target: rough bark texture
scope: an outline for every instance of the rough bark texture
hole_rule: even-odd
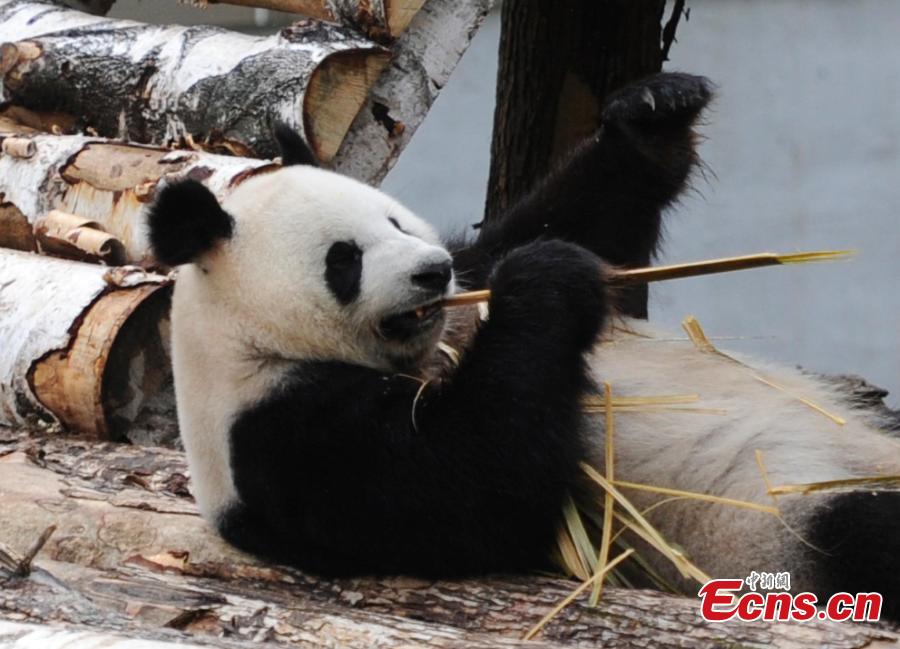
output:
[[[116,0],[61,0],[61,4],[67,5],[79,10],[98,15],[106,15]]]
[[[661,23],[666,0],[645,0],[641,2],[614,0],[544,2],[540,0],[517,0],[503,4],[500,50],[491,165],[485,219],[494,218],[527,193],[551,169],[558,158],[600,127],[600,114],[604,96],[631,81],[661,70],[663,59]],[[644,304],[634,315],[646,317],[647,287],[642,285],[629,289],[628,303]]]
[[[331,160],[389,55],[385,49],[335,25],[313,21],[298,22],[271,37],[253,37],[211,27],[156,26],[97,17],[60,7],[49,0],[1,0],[0,5],[0,42],[7,41],[3,53],[3,99],[36,110],[61,111],[75,116],[102,135],[155,144],[198,143],[206,148],[259,157],[278,155],[270,132],[274,123],[281,120],[304,134],[321,161]]]
[[[50,125],[61,125],[66,132],[92,126],[102,134],[125,135],[137,142],[171,142],[189,137],[197,146],[226,149],[233,153],[269,156],[277,153],[269,131],[276,118],[300,127],[322,160],[332,159],[334,169],[376,185],[390,169],[431,106],[490,7],[491,0],[428,0],[391,47],[391,63],[378,78],[387,52],[371,42],[348,36],[340,28],[307,21],[283,31],[281,36],[259,39],[206,28],[147,27],[126,21],[111,21],[46,6],[49,0],[0,0],[0,41],[20,41],[0,52],[0,73],[6,80],[6,95],[18,104],[5,112],[34,128],[49,130]],[[103,26],[113,23],[129,26],[107,34]],[[69,38],[70,27],[83,37],[94,31],[95,38]],[[36,24],[26,24],[26,17],[41,13]],[[175,45],[180,41],[191,45],[182,54]],[[401,0],[390,0],[388,7],[405,5]],[[85,57],[86,45],[98,56]],[[329,46],[336,52],[323,59]],[[314,54],[320,62],[311,70]]]
[[[28,576],[12,576],[30,572],[18,561],[0,560],[7,580],[0,594],[0,617],[21,622],[72,624],[132,636],[233,647],[250,640],[295,646],[402,647],[604,646],[705,647],[736,646],[821,647],[876,647],[900,641],[900,636],[885,628],[832,623],[782,624],[706,624],[699,619],[696,600],[647,591],[607,589],[599,609],[577,600],[546,627],[536,643],[523,643],[518,639],[575,587],[572,582],[534,575],[453,582],[428,582],[404,578],[327,580],[263,564],[224,545],[200,520],[186,490],[186,466],[179,452],[122,445],[98,444],[57,437],[33,438],[0,430],[0,487],[5,503],[0,512],[0,557],[20,557],[50,525],[57,525]],[[0,626],[0,648],[12,645]]]
[[[332,165],[339,171],[377,186],[384,178],[422,121],[467,47],[490,7],[492,0],[428,0],[393,47],[393,60],[373,88],[367,101],[357,116]]]
[[[48,258],[0,248],[0,381],[0,424],[21,424],[35,420],[61,423],[70,428],[103,437],[125,429],[139,414],[145,400],[149,400],[166,385],[170,373],[168,352],[164,349],[159,326],[167,317],[168,296],[159,290],[168,284],[167,278],[124,266],[113,270],[101,266]]]
[[[126,262],[143,264],[149,261],[149,247],[143,222],[143,208],[152,198],[158,181],[190,177],[203,181],[220,199],[248,177],[277,168],[273,162],[190,151],[165,149],[114,142],[98,138],[36,134],[10,120],[0,120],[0,141],[22,133],[34,144],[35,154],[29,158],[0,155],[0,246],[31,251],[38,249],[34,230],[51,210],[61,210],[96,222],[108,233],[122,243]]]
[[[397,36],[406,28],[426,0],[209,0],[210,3],[218,3],[257,7],[302,14],[313,18],[350,25],[366,33],[371,37],[380,40]],[[192,0],[195,4],[206,5],[208,0]]]

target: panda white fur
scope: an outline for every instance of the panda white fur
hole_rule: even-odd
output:
[[[180,269],[173,301],[173,357],[180,428],[190,464],[193,491],[203,514],[231,543],[265,557],[323,574],[400,573],[447,576],[544,567],[552,551],[566,492],[589,496],[578,462],[602,464],[603,420],[582,414],[581,398],[607,380],[621,396],[697,393],[699,411],[641,410],[617,415],[616,472],[617,479],[771,504],[754,452],[761,450],[771,483],[796,483],[900,473],[900,442],[879,429],[883,423],[822,380],[791,370],[750,362],[760,371],[847,421],[842,427],[787,393],[763,384],[738,364],[653,333],[644,322],[610,316],[613,310],[641,316],[642,294],[610,285],[604,262],[625,266],[648,264],[659,241],[660,212],[677,197],[696,162],[692,126],[712,95],[706,79],[664,73],[624,89],[607,101],[601,129],[527,197],[499,219],[483,225],[474,241],[443,243],[428,225],[382,192],[311,165],[313,159],[298,135],[279,129],[286,167],[244,182],[222,205],[200,184],[190,180],[163,188],[148,218],[156,258]],[[661,505],[649,516],[665,536],[714,577],[742,577],[753,571],[791,571],[794,591],[881,591],[886,616],[900,618],[900,493],[866,491],[779,498],[784,520],[759,512],[686,499]],[[472,309],[441,310],[435,305],[459,286],[492,288],[489,317],[482,323]],[[647,507],[662,498],[634,491],[632,500]],[[653,567],[677,583],[668,561],[659,558]]]

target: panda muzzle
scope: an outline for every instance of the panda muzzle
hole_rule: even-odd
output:
[[[436,301],[425,305],[421,305],[411,310],[388,316],[382,319],[378,327],[379,335],[388,340],[402,341],[407,340],[433,328],[442,318],[443,312],[440,302]]]

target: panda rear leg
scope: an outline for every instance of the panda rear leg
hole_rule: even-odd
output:
[[[827,596],[836,592],[878,592],[883,596],[882,618],[900,622],[900,492],[867,492],[840,493],[814,514],[809,527],[808,540],[823,553],[810,550],[810,558],[816,567],[815,572],[821,581],[820,594]]]

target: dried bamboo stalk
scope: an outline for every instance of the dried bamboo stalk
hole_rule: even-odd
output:
[[[755,380],[787,394],[809,408],[821,414],[841,426],[846,425],[846,419],[830,412],[811,400],[778,383],[767,377],[760,374],[750,366],[721,351],[710,342],[697,319],[693,315],[688,315],[682,320],[682,325],[692,343],[701,352],[714,354],[747,370]]]
[[[611,384],[604,381],[605,439],[605,470],[606,478],[611,482],[615,483],[614,466],[615,451],[614,447],[615,427],[615,419],[613,411],[613,401]],[[604,501],[603,520],[600,549],[598,553],[596,575],[603,574],[608,570],[609,553],[611,544],[613,521],[614,500],[610,492],[604,492]],[[602,593],[603,579],[597,579],[594,584],[589,601],[591,606],[596,606]]]
[[[837,491],[850,489],[863,490],[895,489],[900,487],[900,475],[886,475],[884,476],[870,476],[859,478],[840,479],[821,482],[772,486],[768,486],[767,491],[769,495],[776,496],[795,494],[807,494],[828,491]]]
[[[770,266],[842,259],[851,255],[853,251],[818,251],[786,254],[770,253],[760,253],[749,255],[654,267],[612,271],[612,276],[615,280],[626,282],[645,283],[713,274]],[[485,289],[457,294],[443,300],[443,306],[463,306],[488,301],[491,295],[490,290]]]

